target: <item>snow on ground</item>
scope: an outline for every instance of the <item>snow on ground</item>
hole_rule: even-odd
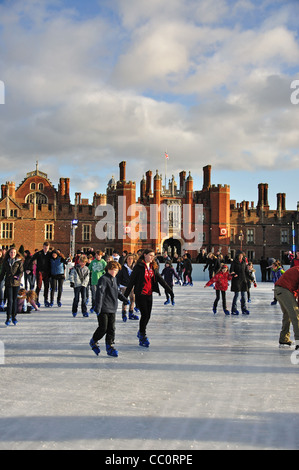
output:
[[[299,364],[291,360],[292,350],[277,349],[281,322],[280,306],[269,306],[273,296],[271,283],[259,283],[258,288],[253,289],[249,316],[225,317],[220,306],[215,316],[211,309],[215,294],[212,288],[203,289],[204,282],[196,282],[193,287],[175,286],[176,306],[164,306],[165,297],[155,295],[153,313],[147,330],[151,344],[149,349],[140,348],[136,335],[139,322],[133,321],[122,322],[120,303],[116,328],[116,345],[119,351],[119,358],[107,357],[105,349],[98,358],[89,348],[89,340],[97,325],[96,315],[84,319],[80,313],[75,319],[71,315],[72,291],[66,281],[63,296],[63,308],[43,309],[30,315],[18,315],[19,325],[5,327],[5,313],[0,313],[0,337],[5,354],[0,369],[0,449],[91,449],[120,450],[272,449],[299,449],[298,376]],[[227,292],[229,306],[233,293]]]

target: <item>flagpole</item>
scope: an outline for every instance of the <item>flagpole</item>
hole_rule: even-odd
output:
[[[165,192],[167,189],[167,185],[166,187],[167,183],[167,154],[168,156],[167,151],[166,149],[165,154]]]

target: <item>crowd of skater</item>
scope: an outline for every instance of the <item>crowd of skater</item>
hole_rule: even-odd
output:
[[[118,357],[118,352],[115,348],[115,326],[118,301],[122,301],[122,321],[139,320],[139,328],[137,336],[140,346],[149,347],[150,343],[147,334],[147,326],[151,316],[154,292],[160,294],[159,284],[164,290],[166,298],[164,304],[175,304],[173,287],[175,283],[184,286],[193,286],[192,275],[192,261],[189,253],[185,250],[182,257],[175,254],[172,259],[167,252],[160,254],[150,249],[140,250],[136,253],[129,253],[125,251],[120,255],[115,251],[111,256],[99,250],[90,249],[86,254],[78,250],[75,257],[65,257],[60,250],[51,248],[47,241],[40,250],[36,249],[33,255],[27,250],[21,253],[13,246],[8,250],[0,249],[0,311],[6,311],[6,326],[18,324],[17,315],[40,310],[40,293],[43,286],[44,308],[53,308],[55,295],[58,308],[62,306],[63,285],[67,276],[74,291],[72,306],[72,315],[76,318],[81,300],[81,314],[86,318],[91,313],[96,313],[98,321],[98,326],[90,341],[90,346],[97,356],[100,352],[99,340],[105,337],[107,355]],[[204,287],[212,286],[215,291],[215,298],[211,309],[216,315],[220,298],[224,315],[240,315],[237,303],[240,298],[241,314],[250,315],[248,305],[251,301],[251,287],[257,287],[255,271],[252,263],[248,261],[244,253],[240,249],[233,260],[223,258],[221,253],[200,253],[201,259],[196,261],[204,263],[203,271],[208,270],[209,280]],[[274,287],[273,305],[279,302],[283,315],[282,329],[279,340],[281,346],[291,346],[290,325],[292,324],[295,337],[295,347],[299,350],[299,325],[298,302],[299,276],[299,252],[294,256],[289,252],[290,268],[286,272],[278,259],[261,260],[260,265],[263,281],[272,280]],[[227,305],[226,293],[230,285],[233,296],[230,310]],[[159,263],[164,263],[164,268],[160,274]]]

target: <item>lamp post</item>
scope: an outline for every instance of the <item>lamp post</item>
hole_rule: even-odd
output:
[[[242,230],[240,230],[239,237],[241,249],[242,252],[243,250],[243,243],[244,235]]]
[[[75,252],[75,232],[78,227],[78,219],[73,219],[71,223],[70,243],[70,251],[72,259],[74,258]]]

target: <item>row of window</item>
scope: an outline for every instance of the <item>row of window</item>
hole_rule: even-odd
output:
[[[1,222],[1,239],[14,239],[14,223],[10,222]],[[82,240],[87,242],[91,241],[92,229],[92,224],[82,224]],[[50,241],[54,239],[54,223],[50,223],[45,225],[45,239]],[[246,234],[246,240],[243,240],[245,244],[255,244],[255,233],[254,229],[247,229]],[[280,244],[289,244],[289,229],[281,229],[280,234]],[[109,241],[114,239],[114,226],[107,224],[106,229],[106,237]],[[239,239],[240,235],[235,235],[233,227],[231,230],[231,235],[230,240],[234,243],[239,241],[235,238]],[[142,240],[146,240],[147,236],[146,232],[140,232],[138,237]],[[11,211],[11,216],[15,216],[15,211]],[[203,233],[203,241],[205,241],[205,233]]]
[[[30,189],[32,190],[36,190],[36,189],[40,190],[44,190],[44,184],[42,183],[37,183],[39,184],[33,183],[30,184]]]
[[[1,239],[6,240],[13,240],[14,238],[14,223],[10,222],[4,222],[0,224],[1,228]],[[54,240],[54,224],[52,223],[48,223],[46,224],[45,225],[45,240],[51,241]],[[85,242],[91,241],[91,225],[89,224],[83,224],[82,229],[82,241],[87,241]]]
[[[253,228],[249,228],[251,229],[247,229],[245,234],[243,234],[244,243],[247,244],[254,244],[255,242],[255,229]],[[280,243],[283,244],[287,244],[290,242],[289,239],[289,229],[281,229],[280,232]],[[231,228],[230,241],[233,243],[238,243],[242,236],[239,232],[237,234],[234,228]]]

